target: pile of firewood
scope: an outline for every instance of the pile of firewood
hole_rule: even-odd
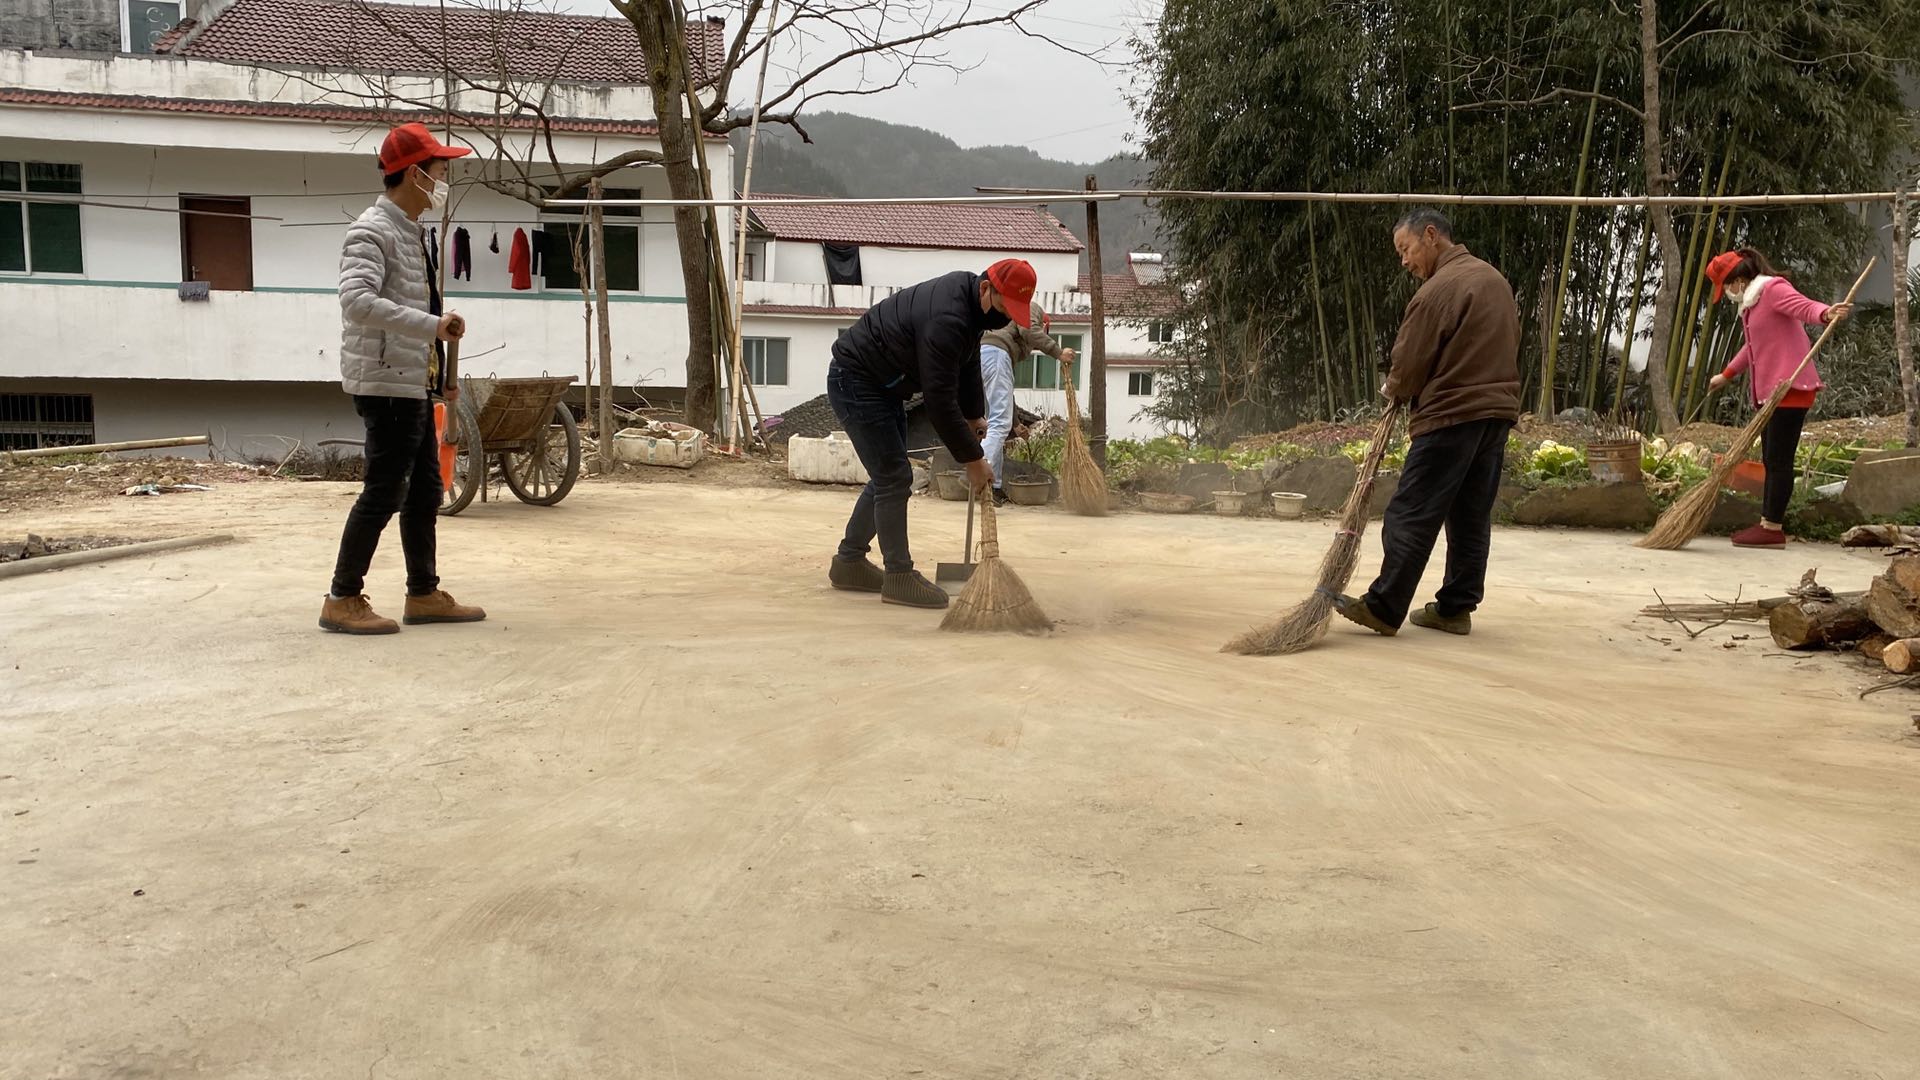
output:
[[[1896,674],[1920,674],[1920,530],[1893,526],[1866,526],[1850,531],[1842,542],[1847,546],[1873,546],[1893,549],[1886,570],[1859,592],[1837,593],[1815,582],[1811,569],[1786,597],[1762,602],[1773,641],[1785,649],[1852,648]]]

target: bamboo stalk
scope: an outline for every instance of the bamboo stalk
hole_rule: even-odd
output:
[[[1613,272],[1609,277],[1609,288],[1598,314],[1589,351],[1588,374],[1584,405],[1591,411],[1598,407],[1599,377],[1609,341],[1619,289],[1626,272],[1626,259],[1631,247],[1617,246],[1618,256],[1613,262]],[[1617,226],[1613,232],[1616,245],[1619,237]],[[1618,400],[1616,396],[1614,411],[1618,410]]]
[[[604,474],[614,472],[611,394],[612,336],[610,321],[609,286],[606,277],[606,247],[603,206],[595,206],[590,209],[591,250],[599,355],[599,393],[597,425],[601,442],[601,467]],[[597,178],[590,182],[590,190],[598,194],[601,190],[601,180]]]
[[[1713,197],[1624,195],[1616,196],[1515,195],[1419,192],[1396,193],[1161,189],[1108,190],[1092,196],[1080,189],[1007,188],[979,187],[982,195],[882,197],[800,196],[753,200],[755,206],[852,206],[1041,205],[1063,201],[1180,200],[1325,203],[1385,205],[1462,205],[1536,207],[1692,207],[1712,204],[1746,206],[1778,206],[1891,203],[1896,191],[1867,192],[1777,194]],[[629,207],[743,207],[746,200],[718,198],[613,198],[601,200],[602,205]],[[591,203],[585,199],[550,199],[540,202],[543,208],[583,207]]]
[[[1916,383],[1909,323],[1913,300],[1908,279],[1908,258],[1912,234],[1909,221],[1910,199],[1903,189],[1892,205],[1891,220],[1892,228],[1893,328],[1897,364],[1902,386],[1905,409],[1905,437],[1908,446],[1920,445],[1920,387]]]
[[[1104,477],[1106,466],[1107,428],[1105,319],[1104,274],[1101,259],[1098,203],[1090,201],[1085,204],[1090,272],[1091,325],[1090,330],[1090,363],[1085,365],[1089,373],[1089,417],[1093,428],[1088,451]],[[1097,191],[1097,177],[1089,174],[1084,182],[1089,193]],[[1076,379],[1080,365],[1076,365],[1068,380]]]
[[[1545,324],[1547,339],[1543,343],[1540,396],[1537,411],[1543,416],[1552,416],[1556,413],[1554,396],[1561,326],[1566,303],[1576,238],[1577,220],[1580,207],[1569,207],[1564,232],[1558,283],[1550,319]],[[1594,126],[1597,118],[1598,95],[1604,74],[1604,61],[1597,65],[1593,85],[1594,97],[1590,98],[1574,185],[1574,194],[1578,196],[1584,188],[1590,156]]]
[[[1643,219],[1642,239],[1636,265],[1634,286],[1628,297],[1622,351],[1616,375],[1615,404],[1616,411],[1625,394],[1626,377],[1630,366],[1630,357],[1633,345],[1635,324],[1642,305],[1646,273],[1653,241],[1651,215]]]
[[[68,552],[0,564],[0,578],[16,577],[75,566],[230,542],[234,538],[229,534],[216,534],[137,543],[82,551]]]
[[[742,199],[750,198],[757,146],[757,134],[762,110],[768,66],[773,49],[771,43],[777,23],[778,0],[769,3],[767,36],[764,42],[749,125],[742,183],[740,194]],[[747,226],[751,211],[742,207],[736,213],[735,279],[731,347],[737,372],[742,366],[743,344],[742,340]],[[732,420],[728,426],[728,451],[736,452],[735,432],[739,432],[744,442],[744,396],[740,391],[740,380],[736,378],[733,385]]]
[[[1306,206],[1307,233],[1309,241],[1310,273],[1320,352],[1326,386],[1327,419],[1331,420],[1338,407],[1338,397],[1334,381],[1330,344],[1325,313],[1322,282],[1318,257],[1313,216],[1313,203]]]

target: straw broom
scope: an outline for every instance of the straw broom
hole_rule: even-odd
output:
[[[1105,516],[1109,509],[1109,495],[1105,477],[1095,462],[1085,441],[1073,377],[1066,380],[1067,417],[1068,425],[1061,469],[1062,500],[1072,512],[1085,516]]]
[[[1278,655],[1302,651],[1319,641],[1327,632],[1335,598],[1345,589],[1357,566],[1361,538],[1368,520],[1373,488],[1401,411],[1401,404],[1391,402],[1376,425],[1366,457],[1360,467],[1358,479],[1343,510],[1339,532],[1322,562],[1316,589],[1278,621],[1250,630],[1226,644],[1221,651],[1249,655]]]
[[[1638,547],[1657,550],[1681,549],[1704,530],[1718,504],[1720,491],[1732,471],[1743,461],[1798,375],[1820,350],[1841,320],[1828,323],[1792,374],[1778,385],[1715,465],[1709,476],[1679,498],[1656,522],[1647,535],[1635,543]],[[1851,303],[1877,260],[1870,259],[1868,265],[1841,303]]]
[[[1039,607],[1018,574],[1000,558],[997,537],[996,517],[992,499],[980,499],[977,504],[981,517],[980,558],[971,578],[951,604],[941,623],[941,630],[1035,633],[1051,629],[1052,622]]]

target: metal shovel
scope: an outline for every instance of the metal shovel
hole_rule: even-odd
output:
[[[976,496],[970,484],[969,486],[965,549],[963,555],[964,561],[960,563],[941,562],[936,565],[936,583],[944,587],[949,584],[960,585],[970,580],[976,565],[972,559],[972,541],[974,517],[974,500]]]

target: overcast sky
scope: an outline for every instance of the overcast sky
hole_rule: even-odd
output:
[[[1025,144],[1046,157],[1089,163],[1133,149],[1134,122],[1126,97],[1135,73],[1126,39],[1156,15],[1161,0],[1050,0],[1022,21],[1033,30],[1090,54],[1107,46],[1107,67],[1003,27],[972,28],[951,38],[949,59],[964,71],[923,69],[912,83],[875,96],[824,98],[808,107],[847,112],[934,129],[964,145]],[[781,69],[794,70],[804,61],[826,59],[829,41],[778,50],[769,79],[770,95],[781,86]],[[565,9],[586,14],[613,14],[604,0],[556,0]],[[742,72],[731,95],[737,104],[751,104],[753,72]],[[982,0],[972,10],[1004,12],[1017,0]],[[955,13],[962,8],[956,0],[901,0],[908,3],[934,2]],[[714,14],[740,10],[711,3],[703,9]],[[860,73],[851,71],[841,85],[857,84]],[[738,25],[737,16],[729,19],[729,30]]]

